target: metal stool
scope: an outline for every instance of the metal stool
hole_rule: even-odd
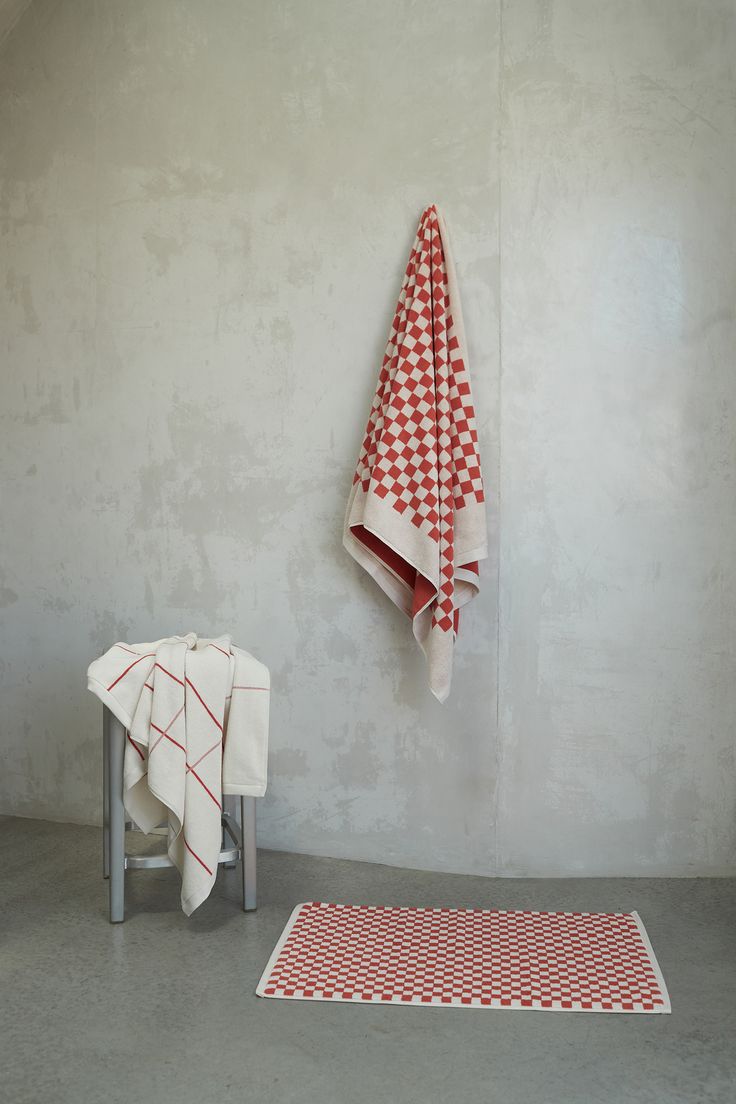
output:
[[[109,917],[111,924],[124,922],[124,890],[126,869],[147,869],[171,867],[172,863],[167,854],[144,856],[130,855],[125,852],[125,828],[135,828],[131,822],[126,822],[123,798],[123,765],[125,745],[125,728],[107,707],[103,705],[103,876],[109,879]],[[239,823],[231,814],[224,811],[222,815],[223,843],[217,863],[232,869],[240,860],[242,872],[242,906],[244,911],[256,910],[256,799],[252,797],[239,797],[240,813]],[[232,845],[225,846],[227,835]]]

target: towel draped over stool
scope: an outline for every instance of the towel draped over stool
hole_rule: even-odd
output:
[[[443,702],[450,691],[454,642],[459,622],[459,609],[478,592],[478,562],[487,556],[486,521],[482,478],[459,295],[445,224],[435,206],[430,206],[422,216],[401,289],[347,509],[343,538],[346,549],[374,578],[392,601],[412,619],[414,635],[428,659],[430,690]]]
[[[233,645],[229,636],[201,641],[192,633],[147,644],[116,644],[88,668],[88,687],[111,711],[128,731],[124,764],[124,805],[131,819],[146,833],[168,819],[168,854],[182,875],[181,904],[188,916],[207,898],[214,884],[221,841],[222,794],[263,796],[266,784],[270,683],[269,670],[251,655]]]

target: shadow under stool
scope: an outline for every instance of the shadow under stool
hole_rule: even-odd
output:
[[[123,766],[125,746],[125,728],[107,707],[103,705],[103,876],[109,880],[109,917],[111,924],[124,922],[125,871],[129,869],[152,869],[170,867],[174,865],[166,853],[144,856],[127,854],[125,850],[125,831],[135,829],[133,822],[126,821],[123,799]],[[232,869],[240,862],[242,875],[242,906],[244,911],[256,910],[256,798],[246,797],[233,798],[239,808],[239,816],[235,817],[224,810],[225,799],[223,799],[222,827],[223,837],[218,863]]]

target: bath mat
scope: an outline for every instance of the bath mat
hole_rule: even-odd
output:
[[[286,999],[455,1007],[646,1013],[670,1013],[667,988],[638,913],[541,912],[443,908],[376,907],[310,902],[296,906],[255,990],[259,996]]]

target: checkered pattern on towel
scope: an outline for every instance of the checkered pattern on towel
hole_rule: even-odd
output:
[[[666,987],[641,921],[635,913],[606,914],[440,908],[369,907],[310,902],[297,907],[256,989],[261,997],[473,1007],[651,1013],[670,1011]]]
[[[487,556],[483,484],[459,298],[445,224],[434,205],[424,212],[409,260],[388,341],[349,500],[344,532],[345,547],[374,577],[390,598],[412,618],[414,635],[428,658],[431,690],[444,702],[450,690],[453,646],[461,608],[478,590],[478,561]]]

